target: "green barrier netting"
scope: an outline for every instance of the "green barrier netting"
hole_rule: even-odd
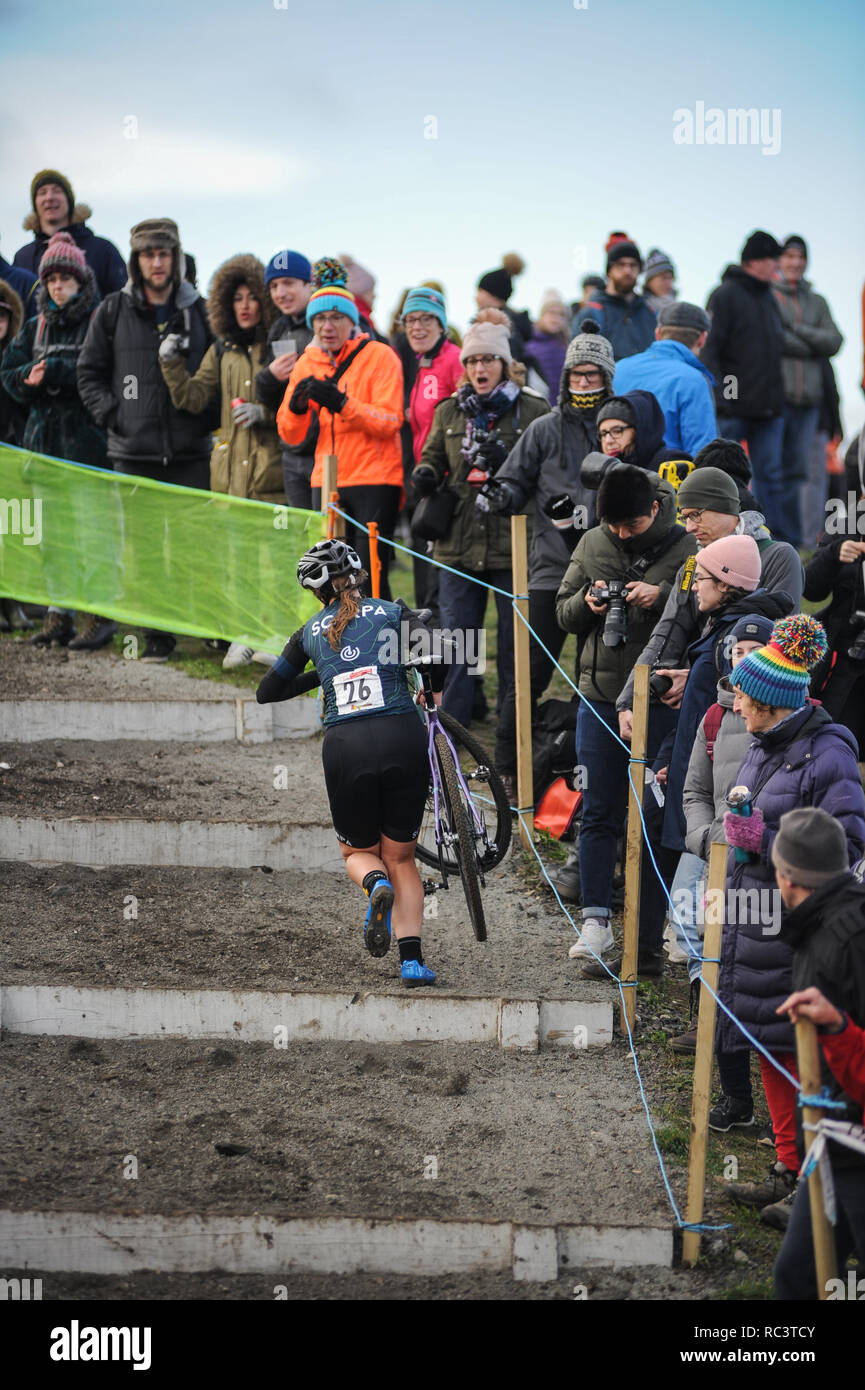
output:
[[[0,594],[31,602],[93,612],[132,625],[197,636],[223,638],[279,653],[290,635],[320,607],[312,594],[298,587],[295,570],[299,556],[325,534],[325,519],[317,513],[265,504],[81,466],[4,445],[0,447]]]

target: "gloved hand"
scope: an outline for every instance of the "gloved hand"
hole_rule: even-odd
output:
[[[742,816],[730,811],[726,812],[724,818],[724,832],[728,845],[759,855],[761,850],[763,833],[765,826],[764,818],[760,809],[755,807],[749,816]]]
[[[169,361],[181,356],[181,349],[182,335],[178,333],[165,334],[159,346],[158,356],[161,361]]]
[[[568,494],[561,494],[549,499],[543,506],[543,511],[551,520],[557,529],[567,529],[572,528],[575,511],[575,504]]]
[[[485,513],[503,513],[509,510],[512,500],[511,492],[506,481],[491,477],[481,487],[475,499],[475,506],[478,511]]]
[[[333,413],[337,413],[341,411],[347,400],[347,395],[339,389],[333,381],[310,378],[308,392],[309,398]]]
[[[235,422],[248,428],[263,423],[265,416],[265,412],[262,406],[253,402],[241,402],[232,408],[232,418]]]
[[[479,462],[483,463],[488,472],[494,472],[507,457],[508,451],[501,439],[495,435],[491,435],[480,442],[478,449]]]
[[[313,378],[309,377],[304,377],[297,385],[294,389],[289,402],[289,408],[294,414],[302,415],[306,413],[309,407],[309,389]]]
[[[428,465],[419,464],[411,475],[411,482],[417,495],[421,497],[432,495],[438,487],[438,479],[434,470]]]

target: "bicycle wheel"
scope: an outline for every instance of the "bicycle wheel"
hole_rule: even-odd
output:
[[[482,870],[492,869],[502,861],[510,847],[512,832],[510,805],[502,781],[493,764],[492,756],[475,737],[450,715],[439,708],[438,717],[456,749],[462,774],[470,790],[475,808],[482,818],[486,843],[480,856]],[[439,868],[439,855],[435,835],[435,819],[431,788],[416,847],[417,858],[432,868]],[[459,866],[447,846],[442,848],[445,869],[456,873]],[[471,811],[467,807],[467,818],[471,829],[476,829]]]
[[[469,826],[461,788],[450,749],[441,732],[435,734],[435,746],[443,781],[445,819],[449,821],[451,833],[457,837],[450,850],[456,855],[456,870],[460,875],[475,937],[482,942],[487,940],[486,926],[480,889],[478,855],[475,838]]]

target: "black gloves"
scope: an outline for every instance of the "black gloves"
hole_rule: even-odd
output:
[[[308,398],[334,413],[339,413],[347,401],[347,395],[339,389],[336,384],[329,380],[321,380],[314,378],[308,378]]]
[[[419,464],[411,475],[411,482],[418,497],[428,496],[435,492],[438,486],[438,479],[434,470],[428,465]]]
[[[572,499],[566,494],[562,494],[549,499],[543,506],[543,511],[551,520],[557,529],[569,529],[573,524],[575,509],[575,505]]]
[[[310,386],[314,378],[308,377],[304,377],[297,385],[294,389],[289,402],[289,408],[294,414],[303,415],[308,411]]]
[[[491,435],[480,442],[478,450],[478,462],[482,461],[488,472],[494,473],[507,457],[508,449],[497,435]]]
[[[512,504],[512,496],[511,491],[506,480],[502,480],[492,477],[485,482],[480,489],[475,501],[476,508],[483,512],[503,513],[509,511]]]

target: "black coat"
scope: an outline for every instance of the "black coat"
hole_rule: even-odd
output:
[[[63,231],[70,235],[84,254],[87,263],[93,271],[102,298],[122,288],[127,281],[127,268],[122,256],[115,245],[107,239],[95,235],[83,221],[73,220]],[[14,265],[38,275],[39,267],[50,237],[39,229],[34,232],[33,241],[19,248],[14,257]],[[78,216],[83,209],[78,208],[73,216]],[[34,220],[32,214],[27,224]]]
[[[839,1009],[848,1014],[857,1027],[865,1027],[865,888],[848,873],[842,873],[814,891],[782,921],[780,938],[793,951],[792,986],[796,991],[815,986]],[[821,1056],[823,1080],[833,1098],[848,1101],[848,1112],[832,1111],[828,1118],[861,1123],[862,1107],[846,1095]],[[865,1161],[841,1146],[832,1145],[832,1163],[861,1166]]]
[[[804,598],[818,602],[831,597],[831,602],[815,615],[826,630],[829,652],[812,674],[811,693],[820,700],[834,717],[839,717],[855,684],[865,676],[865,662],[851,662],[847,651],[859,635],[865,638],[865,628],[854,618],[857,612],[865,613],[865,576],[862,559],[843,563],[838,556],[844,539],[862,539],[853,531],[846,536],[823,536],[817,550],[805,567]]]
[[[108,296],[92,317],[78,364],[78,391],[96,423],[108,430],[108,454],[113,463],[138,466],[150,476],[160,476],[155,470],[199,461],[210,456],[211,426],[205,416],[174,408],[159,365],[158,351],[161,340],[152,308],[147,304],[139,290],[130,280],[122,291]],[[212,338],[198,291],[185,280],[176,289],[175,314],[165,331],[188,335],[190,344],[185,363],[190,374],[196,373]]]
[[[783,413],[785,402],[782,368],[783,327],[770,283],[758,280],[738,265],[730,265],[724,272],[721,285],[710,296],[707,306],[711,316],[711,328],[700,359],[714,376],[717,415],[755,419],[767,419]],[[736,397],[731,398],[732,378],[735,382]]]
[[[302,354],[313,338],[312,330],[306,325],[305,313],[297,317],[282,314],[272,323],[268,332],[264,358],[265,366],[255,375],[255,398],[275,415],[281,406],[287,383],[278,381],[269,370],[269,364],[276,358],[272,343],[284,339],[295,339],[297,354]],[[305,481],[309,481],[314,463],[314,443],[297,446],[292,446],[280,440],[284,477]]]

